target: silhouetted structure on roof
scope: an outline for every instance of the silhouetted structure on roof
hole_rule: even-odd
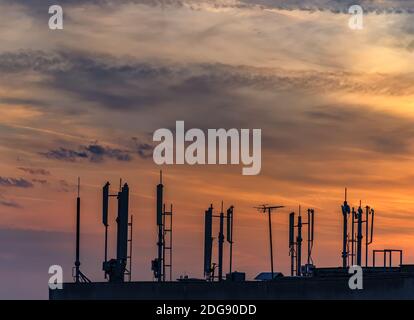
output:
[[[77,193],[77,197],[76,206],[77,210],[76,219],[76,252],[75,269],[74,280],[75,278],[75,283],[86,282],[91,282],[88,277],[87,277],[81,272],[80,267],[81,263],[80,262],[80,215],[81,211],[80,192],[80,178],[78,178]]]
[[[314,240],[314,209],[307,209],[307,222],[302,222],[301,207],[299,207],[299,214],[297,218],[297,223],[295,226],[295,213],[293,212],[289,214],[289,254],[291,258],[291,276],[295,275],[298,276],[304,275],[305,276],[311,276],[314,266],[312,256],[312,252]],[[307,263],[302,267],[302,228],[305,224],[307,227]],[[295,227],[297,231],[296,238],[295,235]]]
[[[270,248],[270,257],[271,273],[273,276],[274,272],[273,251],[273,247],[272,230],[272,226],[271,217],[272,211],[282,208],[284,208],[284,206],[269,206],[265,204],[262,205],[258,207],[254,207],[260,212],[267,213],[268,215],[269,236]]]
[[[204,213],[204,279],[197,279],[186,276],[174,281],[166,282],[166,269],[170,268],[171,281],[172,258],[167,262],[167,251],[172,249],[172,205],[170,212],[165,210],[162,176],[157,187],[156,212],[158,257],[151,263],[157,282],[132,282],[128,285],[123,283],[127,275],[131,281],[132,231],[132,215],[129,223],[129,188],[127,184],[121,185],[118,193],[110,195],[108,182],[103,186],[102,219],[105,230],[105,259],[103,266],[108,283],[91,282],[80,270],[80,206],[79,183],[78,188],[76,224],[76,256],[74,278],[74,283],[64,285],[64,290],[50,290],[50,299],[115,299],[120,298],[129,299],[311,299],[315,298],[334,299],[357,299],[414,298],[414,265],[403,265],[403,250],[395,249],[372,250],[372,267],[368,267],[369,245],[373,242],[374,210],[367,205],[364,212],[361,201],[357,209],[349,207],[346,190],[342,210],[343,226],[341,259],[343,267],[335,268],[315,268],[312,256],[314,241],[314,209],[308,208],[306,222],[300,211],[295,222],[295,212],[289,214],[289,252],[291,259],[291,277],[285,277],[282,273],[273,271],[272,231],[271,218],[272,211],[284,207],[263,205],[256,208],[261,212],[268,214],[271,264],[271,272],[262,272],[252,281],[246,281],[244,272],[232,272],[232,256],[234,207],[230,206],[224,215],[223,203],[219,215],[214,215],[212,204]],[[117,197],[117,255],[115,259],[107,259],[109,216],[109,197]],[[362,266],[364,243],[365,247],[364,290],[351,292],[348,285],[349,276],[347,267],[355,263]],[[219,218],[217,254],[217,263],[212,263],[213,247],[213,218]],[[225,239],[230,244],[229,272],[224,280],[223,273]],[[303,226],[307,226],[307,263],[302,265]],[[399,254],[399,266],[395,267],[392,259],[394,254]],[[378,256],[381,252],[383,264],[377,266]],[[219,275],[214,275],[217,266]],[[165,222],[169,217],[171,222]]]
[[[105,273],[105,278],[109,277],[110,282],[125,282],[125,275],[129,276],[129,280],[131,280],[131,271],[132,263],[131,265],[132,243],[132,231],[130,239],[128,236],[130,227],[132,230],[132,220],[129,222],[129,188],[126,182],[121,188],[117,194],[110,195],[109,190],[109,181],[103,186],[103,223],[105,227],[105,260],[103,264],[103,269]],[[107,239],[108,219],[109,197],[117,197],[117,216],[116,220],[117,226],[117,241],[116,258],[107,260]],[[128,261],[129,259],[129,269],[127,269]],[[128,249],[128,244],[129,246],[129,252]]]
[[[223,270],[224,264],[223,260],[224,252],[224,242],[225,238],[224,233],[224,224],[226,220],[226,231],[227,241],[230,245],[229,256],[229,275],[231,278],[232,270],[232,260],[233,238],[233,228],[234,206],[230,206],[227,210],[225,216],[224,212],[223,203],[222,201],[220,215],[213,215],[213,205],[211,204],[209,208],[205,211],[204,245],[204,275],[207,281],[212,281],[216,278],[215,273],[216,266],[218,269],[218,273],[217,277],[218,281],[223,281]],[[212,263],[212,259],[213,239],[212,234],[213,222],[213,218],[219,218],[218,249],[218,263]]]
[[[160,182],[156,188],[156,221],[158,232],[157,249],[158,247],[158,257],[151,261],[151,268],[155,278],[159,282],[166,281],[166,269],[169,269],[169,281],[172,281],[172,256],[173,252],[172,247],[172,234],[173,230],[172,226],[173,212],[173,208],[172,203],[168,212],[163,200],[163,194],[164,186],[162,183],[162,173],[160,170]]]
[[[361,201],[357,209],[349,206],[347,199],[347,189],[345,189],[345,199],[343,205],[341,206],[343,218],[343,236],[342,234],[343,241],[341,258],[342,256],[342,265],[344,268],[354,264],[362,266],[363,237],[364,239],[363,230],[363,224],[365,224],[365,267],[368,267],[369,263],[368,259],[369,245],[373,243],[374,225],[374,209],[369,206],[365,206],[365,220],[363,219],[364,213]],[[351,216],[351,235],[348,234],[348,220],[350,214]]]

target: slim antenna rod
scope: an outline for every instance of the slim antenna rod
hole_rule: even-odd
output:
[[[308,246],[307,263],[308,265],[312,263],[313,265],[312,252],[314,237],[314,213],[315,213],[314,209],[309,209],[307,210],[308,218],[307,224],[308,230]]]
[[[160,172],[160,182],[156,188],[157,195],[156,212],[157,217],[156,222],[157,220],[158,234],[158,239],[157,243],[158,251],[157,265],[156,276],[158,282],[161,282],[163,278],[163,268],[164,260],[163,262],[164,240],[163,229],[164,225],[163,221],[164,213],[163,191],[162,176],[162,172]]]
[[[342,260],[342,264],[343,268],[346,268],[348,264],[349,255],[348,236],[348,217],[351,211],[349,206],[347,202],[347,188],[345,188],[345,199],[343,205],[341,206],[343,218],[343,241],[342,256],[341,254]],[[353,224],[352,227],[353,229]]]
[[[260,212],[269,214],[268,215],[268,221],[269,233],[270,253],[270,259],[271,271],[272,281],[274,278],[274,272],[273,253],[273,248],[272,229],[271,214],[273,210],[278,210],[276,209],[284,208],[284,206],[269,206],[265,204],[262,205],[258,207],[254,207]]]
[[[205,226],[204,237],[205,235],[204,244],[204,274],[206,278],[208,281],[212,281],[212,279],[214,279],[214,268],[212,268],[211,259],[212,261],[212,244],[213,240],[212,235],[212,220],[213,206],[211,205],[205,212]],[[213,278],[212,276],[212,271],[213,273]]]
[[[368,267],[368,249],[369,239],[368,234],[369,222],[368,224],[369,218],[369,206],[366,206],[365,209],[366,218],[365,219],[365,266]]]
[[[373,236],[374,218],[374,209],[368,206],[366,206],[366,215],[365,222],[366,226],[365,235],[366,239],[365,240],[366,249],[365,256],[365,263],[366,267],[368,267],[369,259],[368,250],[369,252],[369,245],[372,244],[373,240]],[[371,219],[370,221],[370,217],[371,215]]]
[[[308,245],[307,260],[307,264],[310,264],[311,245],[311,213],[310,209],[308,209],[307,214],[307,230],[308,240],[307,238]]]
[[[223,276],[223,254],[224,234],[224,219],[223,206],[223,202],[222,200],[221,207],[221,211],[219,217],[219,225],[220,229],[218,237],[219,242],[218,245],[218,280],[222,282]]]
[[[129,245],[129,271],[128,275],[129,279],[129,282],[131,282],[132,276],[132,253],[133,253],[132,249],[133,245],[132,246],[133,234],[133,215],[131,215],[130,224],[129,222],[130,232],[130,238],[128,239]]]
[[[81,266],[80,259],[80,179],[78,176],[78,185],[77,192],[78,190],[77,200],[77,204],[76,225],[76,252],[75,271],[75,283],[84,282],[91,282],[80,270],[80,264]]]
[[[231,277],[232,271],[232,266],[233,246],[233,220],[234,208],[235,207],[231,206],[227,209],[227,241],[230,245],[230,249],[229,254],[230,255],[229,260],[229,273]]]
[[[269,207],[268,212],[268,218],[269,232],[270,250],[271,269],[271,271],[272,281],[274,278],[274,270],[273,253],[273,246],[272,231],[271,214],[271,210]]]
[[[104,265],[107,263],[108,259],[108,225],[109,227],[108,220],[109,195],[109,191],[110,183],[108,182],[103,186],[102,193],[102,221],[105,228],[104,250]],[[107,272],[105,272],[105,279],[107,279]]]
[[[297,276],[301,276],[301,263],[302,243],[302,222],[301,211],[301,207],[299,204],[299,214],[297,222],[297,251],[296,249],[297,264],[296,268]]]
[[[295,227],[294,223],[295,217],[295,213],[293,212],[292,211],[289,215],[289,254],[291,258],[291,276],[294,276],[295,268],[295,260],[296,256],[295,255],[295,245],[296,243],[294,237],[294,233]]]
[[[75,276],[75,282],[79,284],[80,278],[80,179],[78,176],[77,199],[77,205],[76,226],[76,256],[75,267],[76,271]]]
[[[363,221],[362,220],[363,210],[361,206],[361,202],[363,201],[360,201],[360,205],[357,212],[358,212],[357,217],[357,258],[356,256],[358,266],[362,266],[362,237],[363,239],[362,230],[362,225]]]
[[[355,255],[355,220],[356,214],[354,206],[352,209],[352,219],[351,234],[352,232],[351,241],[351,264],[354,265]]]

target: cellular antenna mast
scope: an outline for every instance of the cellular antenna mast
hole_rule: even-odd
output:
[[[204,236],[204,275],[207,281],[214,281],[214,268],[212,268],[212,247],[213,245],[212,228],[213,208],[212,203],[209,208],[205,212]]]
[[[271,217],[271,213],[276,210],[282,208],[284,208],[284,206],[269,206],[265,204],[262,205],[257,207],[254,207],[260,212],[269,214],[268,215],[269,234],[270,248],[270,258],[271,270],[272,280],[274,277],[274,273],[273,254],[273,249],[272,232]]]
[[[162,173],[160,170],[160,182],[157,186],[157,200],[156,205],[157,209],[156,218],[157,216],[158,238],[157,245],[158,249],[158,253],[157,264],[155,269],[155,274],[157,281],[161,282],[163,278],[162,276],[163,254],[164,241],[163,236],[163,204],[164,206],[163,197],[163,189],[164,187],[162,183]]]
[[[223,276],[223,255],[224,235],[224,219],[223,204],[223,200],[221,203],[221,210],[219,216],[219,226],[218,247],[218,280],[222,282]]]
[[[153,271],[154,277],[158,282],[166,281],[167,275],[166,269],[169,269],[169,281],[172,281],[172,230],[173,207],[171,203],[169,211],[166,210],[166,206],[164,202],[164,187],[162,179],[162,172],[160,170],[159,183],[156,187],[156,209],[157,239],[157,248],[158,253],[157,258],[151,261],[151,270]]]
[[[221,210],[219,214],[213,214],[213,205],[211,204],[209,208],[205,212],[204,237],[204,275],[207,281],[214,281],[215,277],[219,282],[224,279],[223,275],[224,259],[223,260],[224,252],[224,243],[226,239],[230,246],[230,257],[229,261],[230,267],[230,272],[228,276],[232,277],[232,263],[233,227],[233,213],[234,207],[230,206],[224,215],[224,204],[222,200],[221,205]],[[217,255],[218,263],[212,263],[212,259],[213,239],[212,235],[213,223],[213,218],[219,219],[218,248],[218,253]],[[215,274],[215,269],[218,268],[218,274],[216,278]],[[225,222],[226,224],[226,237],[224,233]]]
[[[234,210],[234,206],[230,206],[227,210],[227,216],[226,214],[227,221],[227,225],[226,223],[227,229],[226,241],[230,244],[229,255],[230,255],[229,260],[229,271],[230,275],[232,274],[232,270],[233,258],[232,260],[233,252],[233,220]]]
[[[290,213],[289,218],[289,254],[291,258],[291,276],[311,276],[314,268],[312,256],[312,252],[314,239],[314,216],[315,210],[311,208],[307,209],[307,220],[305,223],[301,213],[301,206],[299,206],[299,214],[297,218],[297,223],[295,226],[295,212]],[[307,263],[302,267],[302,258],[303,226],[307,226]],[[297,231],[295,232],[295,227]]]
[[[109,189],[110,183],[108,182],[104,185],[103,190],[103,195],[102,200],[103,198],[102,211],[102,221],[105,228],[105,232],[104,257],[104,264],[106,264],[108,260],[108,225],[109,227],[108,220],[108,215],[109,195]],[[107,279],[107,273],[105,273],[105,279]]]
[[[302,233],[302,225],[303,227],[301,212],[301,207],[299,204],[299,214],[297,218],[297,226],[296,249],[296,260],[297,258],[296,265],[296,274],[297,276],[301,276],[302,256],[302,240],[303,242]]]
[[[344,204],[342,207],[342,211],[344,218],[343,251],[342,256],[344,269],[349,265],[349,259],[347,262],[347,257],[351,257],[351,265],[355,263],[360,266],[362,266],[363,237],[365,237],[365,267],[368,267],[368,255],[369,245],[373,243],[374,223],[374,217],[375,213],[374,209],[369,206],[365,206],[365,221],[364,218],[364,211],[361,199],[359,202],[359,206],[356,210],[353,206],[351,211],[351,209],[347,202],[347,191],[345,188],[345,199]],[[351,235],[350,240],[347,234],[347,218],[350,213],[352,218],[351,223]],[[349,252],[348,246],[349,242],[351,247],[351,252]],[[363,225],[365,222],[365,235],[364,234]]]
[[[343,218],[343,241],[342,256],[341,254],[342,260],[342,264],[343,268],[347,268],[348,264],[349,251],[348,246],[348,218],[351,212],[351,209],[347,201],[347,188],[345,188],[345,199],[343,205],[341,206]],[[353,247],[353,242],[352,245]]]
[[[77,209],[76,220],[76,253],[75,270],[74,277],[75,283],[86,282],[91,282],[80,270],[80,264],[81,266],[80,259],[80,179],[78,176],[77,196],[77,200],[76,205]]]
[[[109,194],[109,181],[103,186],[103,218],[103,223],[105,227],[105,260],[103,264],[103,269],[105,273],[105,278],[109,277],[109,282],[124,282],[126,274],[131,280],[131,270],[127,269],[128,262],[131,258],[131,256],[128,252],[128,246],[132,246],[132,231],[132,220],[129,222],[129,188],[127,182],[122,186],[118,193],[114,194]],[[118,205],[117,207],[118,211],[116,220],[117,226],[117,235],[116,258],[108,260],[107,253],[107,239],[108,217],[109,197],[113,197],[117,199]]]

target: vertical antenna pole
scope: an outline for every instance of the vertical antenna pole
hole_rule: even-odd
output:
[[[158,240],[157,244],[158,248],[157,272],[157,281],[161,283],[163,276],[163,267],[164,263],[163,258],[164,245],[163,241],[164,217],[164,213],[163,190],[162,177],[162,173],[160,170],[160,182],[157,186],[157,216],[158,236]]]
[[[166,250],[165,246],[166,242],[165,243],[166,227],[166,207],[164,203],[163,205],[163,215],[162,222],[163,220],[162,229],[162,245],[163,243],[162,250],[162,281],[165,282],[166,278],[166,272],[165,274],[166,266],[166,260],[165,262],[166,256]]]
[[[342,206],[343,222],[343,239],[342,260],[342,264],[343,268],[346,268],[348,263],[347,262],[347,258],[349,257],[348,240],[348,216],[350,212],[350,208],[347,202],[347,188],[345,188],[345,198],[344,202]]]
[[[161,282],[162,278],[162,263],[163,265],[162,256],[163,251],[162,234],[162,224],[158,225],[158,244],[157,242],[158,248],[158,264],[157,281],[160,282]]]
[[[272,232],[271,215],[271,210],[272,209],[268,208],[268,215],[269,231],[270,249],[270,257],[271,267],[271,271],[272,281],[274,277],[274,270],[273,259],[273,255]]]
[[[370,210],[369,206],[366,206],[366,211],[365,228],[365,248],[365,266],[368,267],[368,254],[369,236],[369,208]]]
[[[358,213],[357,220],[358,218],[357,225],[357,264],[358,266],[362,266],[362,237],[363,239],[362,232],[362,219],[363,211],[361,207],[361,203],[360,202],[360,206],[358,209]]]
[[[170,229],[171,227],[170,234],[170,253],[169,266],[170,264],[169,271],[169,281],[172,281],[172,271],[173,265],[172,261],[173,257],[173,251],[172,247],[173,247],[172,243],[173,243],[172,235],[172,231],[173,221],[172,222],[173,216],[173,206],[171,203],[170,208],[170,213],[171,211],[170,220]]]
[[[301,261],[302,243],[302,221],[301,212],[301,208],[299,205],[299,211],[298,222],[297,229],[298,227],[297,242],[297,276],[301,276]]]
[[[131,282],[132,276],[132,252],[133,252],[132,248],[133,230],[133,215],[131,215],[130,226],[130,237],[129,258],[129,282]]]
[[[128,249],[129,209],[129,188],[126,182],[118,194],[118,205],[117,228],[117,260],[116,275],[115,279],[119,282],[124,282],[125,277],[125,273],[127,266],[128,253]]]
[[[79,284],[80,272],[80,179],[78,176],[77,201],[77,205],[76,226],[76,256],[75,267],[76,271],[75,276],[75,282]]]
[[[108,226],[105,226],[105,262],[107,262],[107,252],[108,236]]]
[[[308,241],[308,247],[307,258],[307,262],[308,266],[310,264],[311,246],[311,213],[311,209],[308,209],[307,214],[307,223]]]
[[[290,262],[291,268],[291,276],[294,276],[295,266],[295,250],[294,245],[295,247],[294,231],[295,225],[294,227],[295,213],[293,212],[292,211],[289,215],[289,253],[291,260],[291,264]]]
[[[224,221],[223,204],[223,200],[221,205],[220,220],[220,226],[219,237],[218,256],[218,260],[219,258],[218,265],[218,280],[222,282],[223,276],[223,254],[224,234]]]
[[[352,223],[351,230],[352,234],[351,239],[351,264],[354,265],[355,251],[355,216],[356,214],[354,208],[352,208]]]
[[[229,256],[230,254],[229,261],[229,270],[230,276],[232,273],[232,269],[233,243],[233,224],[234,212],[234,208],[232,205],[227,211],[227,231],[228,229],[227,236],[227,241],[228,241],[230,245]]]
[[[105,269],[107,264],[108,258],[108,225],[109,227],[108,221],[108,217],[109,197],[109,187],[110,185],[108,181],[104,186],[102,190],[102,221],[104,225],[105,229],[104,250],[104,271]],[[108,275],[107,271],[104,272],[105,279],[107,279],[107,275]]]
[[[269,244],[270,253],[271,273],[272,281],[274,278],[274,273],[273,254],[273,248],[272,229],[271,216],[272,210],[275,210],[280,208],[284,208],[284,206],[272,206],[262,205],[259,207],[254,207],[257,209],[261,212],[266,213],[267,211],[268,217],[269,237],[270,246]]]

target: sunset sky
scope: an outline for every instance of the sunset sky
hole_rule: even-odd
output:
[[[76,186],[77,177],[81,177],[82,217],[81,270],[94,281],[103,281],[102,267],[104,230],[101,220],[101,186],[109,180],[115,192],[121,178],[130,185],[131,193],[131,212],[134,216],[133,280],[152,280],[150,262],[156,255],[155,190],[161,168],[164,175],[166,203],[174,204],[174,276],[202,277],[204,212],[211,203],[218,210],[223,199],[225,206],[235,205],[234,270],[246,272],[249,279],[269,268],[267,217],[252,208],[263,203],[287,206],[273,216],[275,259],[276,270],[289,274],[287,215],[299,208],[315,208],[316,226],[314,261],[317,266],[340,266],[342,215],[340,209],[346,186],[351,205],[370,204],[376,211],[374,242],[370,249],[396,248],[404,250],[404,263],[414,262],[414,2],[399,0],[358,1],[366,9],[363,30],[350,30],[348,9],[355,1],[323,0],[288,1],[270,0],[138,0],[134,1],[96,0],[26,1],[0,0],[0,251],[0,298],[47,298],[48,267],[54,264],[62,265],[66,282],[70,281],[74,259]],[[262,172],[256,176],[241,176],[241,166],[219,165],[192,166],[186,165],[156,166],[152,158],[152,133],[159,128],[174,128],[176,120],[184,120],[186,128],[257,128],[262,129]],[[59,3],[64,9],[64,30],[49,30],[48,7]],[[115,256],[115,211],[111,210],[111,256]],[[226,247],[225,272],[229,268]]]

